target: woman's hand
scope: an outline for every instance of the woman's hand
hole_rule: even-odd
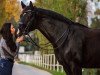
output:
[[[24,40],[24,36],[21,36],[17,38],[16,41],[17,42],[19,43],[23,41]]]

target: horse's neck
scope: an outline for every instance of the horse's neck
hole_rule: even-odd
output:
[[[68,24],[67,26],[66,23],[56,20],[49,18],[43,18],[41,24],[39,25],[39,29],[42,33],[50,42],[54,44],[55,42],[56,44],[56,42],[62,35],[67,29],[68,28]]]

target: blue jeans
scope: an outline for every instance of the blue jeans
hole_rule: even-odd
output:
[[[12,75],[12,73],[13,63],[6,59],[0,59],[0,75]]]

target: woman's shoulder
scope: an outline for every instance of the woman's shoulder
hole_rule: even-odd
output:
[[[5,41],[5,40],[2,36],[0,42]]]
[[[0,40],[0,44],[4,44],[5,43],[5,39],[2,37]]]

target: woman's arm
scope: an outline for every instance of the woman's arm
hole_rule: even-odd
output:
[[[16,51],[15,56],[18,54],[20,43],[21,42],[23,41],[23,36],[19,37],[16,39],[16,44],[17,48]]]

